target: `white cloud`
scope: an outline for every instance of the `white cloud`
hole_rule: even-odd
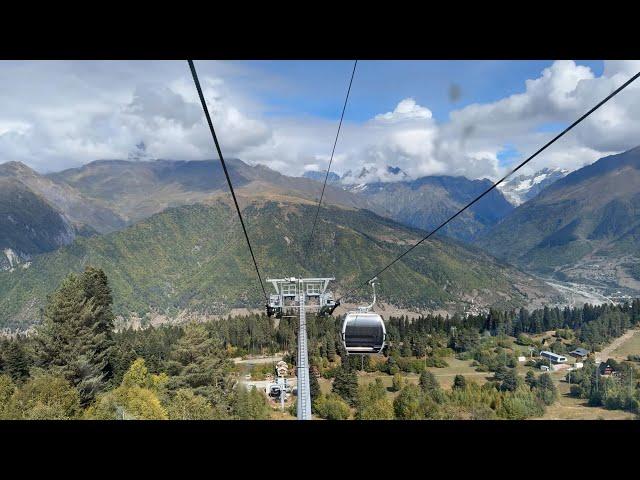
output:
[[[102,158],[127,158],[141,141],[146,145],[145,156],[153,158],[198,159],[217,157],[185,62],[0,62],[0,162],[18,159],[41,171],[59,170]],[[603,74],[597,77],[589,68],[570,61],[557,61],[535,78],[523,82],[523,91],[490,103],[475,103],[451,112],[447,122],[436,122],[430,109],[411,98],[399,98],[394,110],[378,114],[363,123],[345,121],[331,170],[342,173],[367,167],[369,177],[391,182],[399,177],[388,173],[387,166],[397,166],[413,177],[436,174],[496,178],[507,170],[499,164],[499,153],[511,144],[525,157],[551,138],[554,133],[539,129],[547,124],[569,124],[640,69],[640,61],[606,61]],[[335,136],[336,121],[307,116],[287,117],[266,115],[267,107],[233,81],[243,67],[225,62],[199,62],[198,67],[203,89],[225,155],[265,164],[286,174],[297,175],[309,170],[325,171]],[[638,145],[640,126],[640,85],[633,85],[526,167],[529,171],[548,166],[574,169],[604,156]]]
[[[432,113],[428,108],[417,105],[413,98],[408,98],[399,102],[394,111],[376,115],[375,120],[382,123],[394,123],[408,120],[431,119],[432,117]]]

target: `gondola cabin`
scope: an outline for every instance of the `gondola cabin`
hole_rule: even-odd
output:
[[[381,352],[385,345],[386,333],[384,322],[381,316],[375,313],[367,312],[350,312],[345,317],[342,327],[342,339],[344,347],[348,354],[376,354]]]

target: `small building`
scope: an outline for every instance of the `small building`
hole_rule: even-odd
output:
[[[583,348],[577,348],[569,353],[577,359],[584,359],[589,356],[589,351]]]
[[[526,362],[526,357],[524,356],[519,356],[518,358],[518,362]]]
[[[603,362],[599,365],[600,373],[599,371],[600,375],[606,376],[611,375],[615,373],[615,371],[611,365],[607,363]]]
[[[541,351],[540,354],[541,357],[549,359],[552,362],[556,364],[563,363],[567,362],[567,358],[564,356],[554,353],[550,351]]]

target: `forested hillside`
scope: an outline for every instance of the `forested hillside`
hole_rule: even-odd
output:
[[[632,280],[636,266],[640,260],[640,146],[623,153],[605,157],[592,164],[575,171],[554,183],[533,199],[523,204],[506,217],[478,241],[478,245],[500,258],[522,267],[527,271],[556,275],[558,279],[618,287],[624,287],[640,292],[640,282]]]
[[[91,238],[78,238],[73,244],[35,259],[29,269],[0,274],[0,326],[22,328],[38,323],[45,298],[69,272],[79,272],[87,265],[99,266],[107,273],[115,294],[114,312],[119,315],[163,313],[171,317],[184,310],[210,314],[224,314],[234,307],[263,307],[263,298],[236,215],[227,203],[215,202],[210,205],[191,205],[169,209],[122,231]],[[311,247],[307,245],[314,209],[311,205],[267,201],[250,205],[243,211],[264,278],[291,275],[334,276],[337,294],[365,280],[420,237],[422,232],[404,227],[370,212],[334,208],[322,209],[316,237]],[[434,240],[425,243],[384,274],[379,291],[381,300],[397,306],[430,309],[446,307],[462,309],[473,305],[478,308],[491,306],[512,307],[525,305],[532,300],[554,296],[553,290],[510,266],[499,263],[481,251],[464,247],[451,241]],[[370,291],[355,291],[356,298],[369,297]]]

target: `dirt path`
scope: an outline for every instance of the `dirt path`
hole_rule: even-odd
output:
[[[621,336],[617,338],[613,341],[601,351],[596,353],[596,357],[604,361],[611,357],[612,353],[625,342],[631,338],[638,330],[636,329],[630,329]]]

